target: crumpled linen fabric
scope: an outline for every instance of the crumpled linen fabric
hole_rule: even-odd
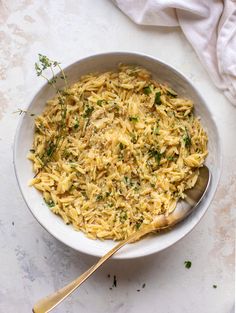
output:
[[[159,26],[168,26],[170,27],[179,26],[194,49],[215,85],[225,94],[232,104],[236,105],[236,0],[143,0],[113,0],[114,3],[130,18],[137,24]]]

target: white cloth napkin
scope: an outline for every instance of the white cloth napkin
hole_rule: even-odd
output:
[[[180,26],[183,32],[193,47],[201,61],[205,67],[216,86],[221,89],[231,102],[236,106],[236,0],[143,0],[112,0],[118,7],[137,24],[163,26]]]

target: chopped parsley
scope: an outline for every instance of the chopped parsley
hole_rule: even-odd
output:
[[[126,147],[125,146],[124,144],[120,142],[119,145],[120,150],[122,150]]]
[[[160,99],[161,95],[161,92],[159,91],[160,92],[156,92],[155,97],[155,101],[153,102],[157,105],[161,105],[162,101],[161,103],[161,97]]]
[[[50,207],[54,207],[55,205],[54,201],[51,199],[47,201],[44,199],[46,204]]]
[[[189,269],[190,267],[191,269],[192,263],[191,261],[185,261],[184,264],[185,264],[185,268]]]
[[[94,110],[94,107],[90,106],[86,106],[83,116],[85,118],[89,118]]]
[[[131,142],[135,144],[137,143],[137,139],[138,140],[136,135],[134,134],[132,134],[131,137]]]
[[[127,185],[131,187],[134,185],[134,181],[133,183],[132,181],[129,177],[125,176],[124,175],[124,180],[126,184]]]
[[[136,122],[138,122],[138,117],[136,116],[129,116],[129,121]]]
[[[154,157],[155,160],[158,165],[160,165],[160,161],[162,157],[162,152],[161,154],[158,150],[152,149],[149,150],[149,155],[150,157]]]
[[[31,149],[29,150],[31,153],[35,153],[35,149]]]
[[[103,198],[102,194],[100,194],[96,196],[96,201],[100,201],[104,199]]]
[[[127,212],[123,211],[120,213],[120,222],[122,223],[126,222],[124,221],[127,220]]]
[[[107,101],[105,100],[100,99],[102,100],[97,100],[97,105],[102,106],[102,103]]]
[[[143,282],[142,288],[145,288],[146,284],[144,283]]]
[[[148,94],[152,93],[152,91],[150,87],[151,86],[147,86],[143,88],[143,91],[146,95],[150,95]]]
[[[68,159],[71,153],[66,149],[65,148],[62,154],[63,157],[67,159],[67,157]]]
[[[216,289],[217,287],[218,286],[214,284],[213,287],[214,288]]]
[[[137,230],[141,227],[142,224],[144,219],[142,218],[144,217],[140,218],[136,223],[135,226]]]
[[[186,134],[183,138],[184,144],[185,142],[185,147],[189,148],[191,145],[191,139],[187,131],[186,130]]]
[[[79,127],[79,121],[77,116],[76,115],[76,120],[74,125],[74,129],[78,129]]]
[[[159,121],[158,123],[157,121],[156,126],[153,131],[154,136],[155,135],[159,135]]]

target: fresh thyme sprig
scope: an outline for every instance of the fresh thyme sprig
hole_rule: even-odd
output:
[[[27,111],[19,108],[17,110],[12,113],[15,113],[21,115],[27,113]]]
[[[30,116],[35,116],[35,114],[34,113],[30,113],[29,111],[18,108],[17,110],[12,113],[16,114],[20,114],[18,115],[26,114],[30,114]]]
[[[66,76],[58,61],[54,61],[50,59],[46,56],[41,54],[38,54],[38,59],[39,61],[35,63],[35,68],[37,76],[41,76],[42,77],[51,85],[57,90],[57,92],[61,93],[61,89],[57,89],[56,83],[58,78],[60,78],[65,81],[65,85],[66,89],[68,87],[67,80]],[[45,74],[45,70],[49,70],[48,69],[51,71],[52,77],[50,80]],[[55,73],[55,69],[58,68],[61,72],[61,76],[56,76]]]
[[[38,53],[38,62],[35,63],[35,68],[37,76],[44,78],[48,83],[50,85],[55,89],[58,96],[58,100],[61,110],[61,118],[56,136],[51,137],[49,141],[46,142],[44,151],[40,158],[43,163],[41,169],[37,172],[35,176],[37,176],[40,171],[46,166],[47,166],[50,161],[53,157],[55,153],[59,148],[62,144],[65,137],[66,127],[67,108],[66,101],[67,94],[66,90],[68,87],[67,79],[65,74],[58,61],[51,60],[46,56]],[[57,86],[57,82],[59,78],[65,82],[65,85],[64,89],[59,89]],[[48,78],[45,72],[49,70],[51,73],[52,77]],[[60,76],[55,74],[55,70],[60,70],[61,74]]]

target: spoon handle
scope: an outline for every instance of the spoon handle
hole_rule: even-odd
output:
[[[126,244],[136,240],[141,237],[157,229],[152,225],[147,225],[124,240],[120,242],[106,254],[101,258],[100,258],[98,262],[90,268],[84,273],[76,279],[67,285],[56,292],[40,300],[34,305],[33,310],[34,313],[45,313],[50,312],[54,308],[75,290],[95,272],[99,267],[115,253]]]

